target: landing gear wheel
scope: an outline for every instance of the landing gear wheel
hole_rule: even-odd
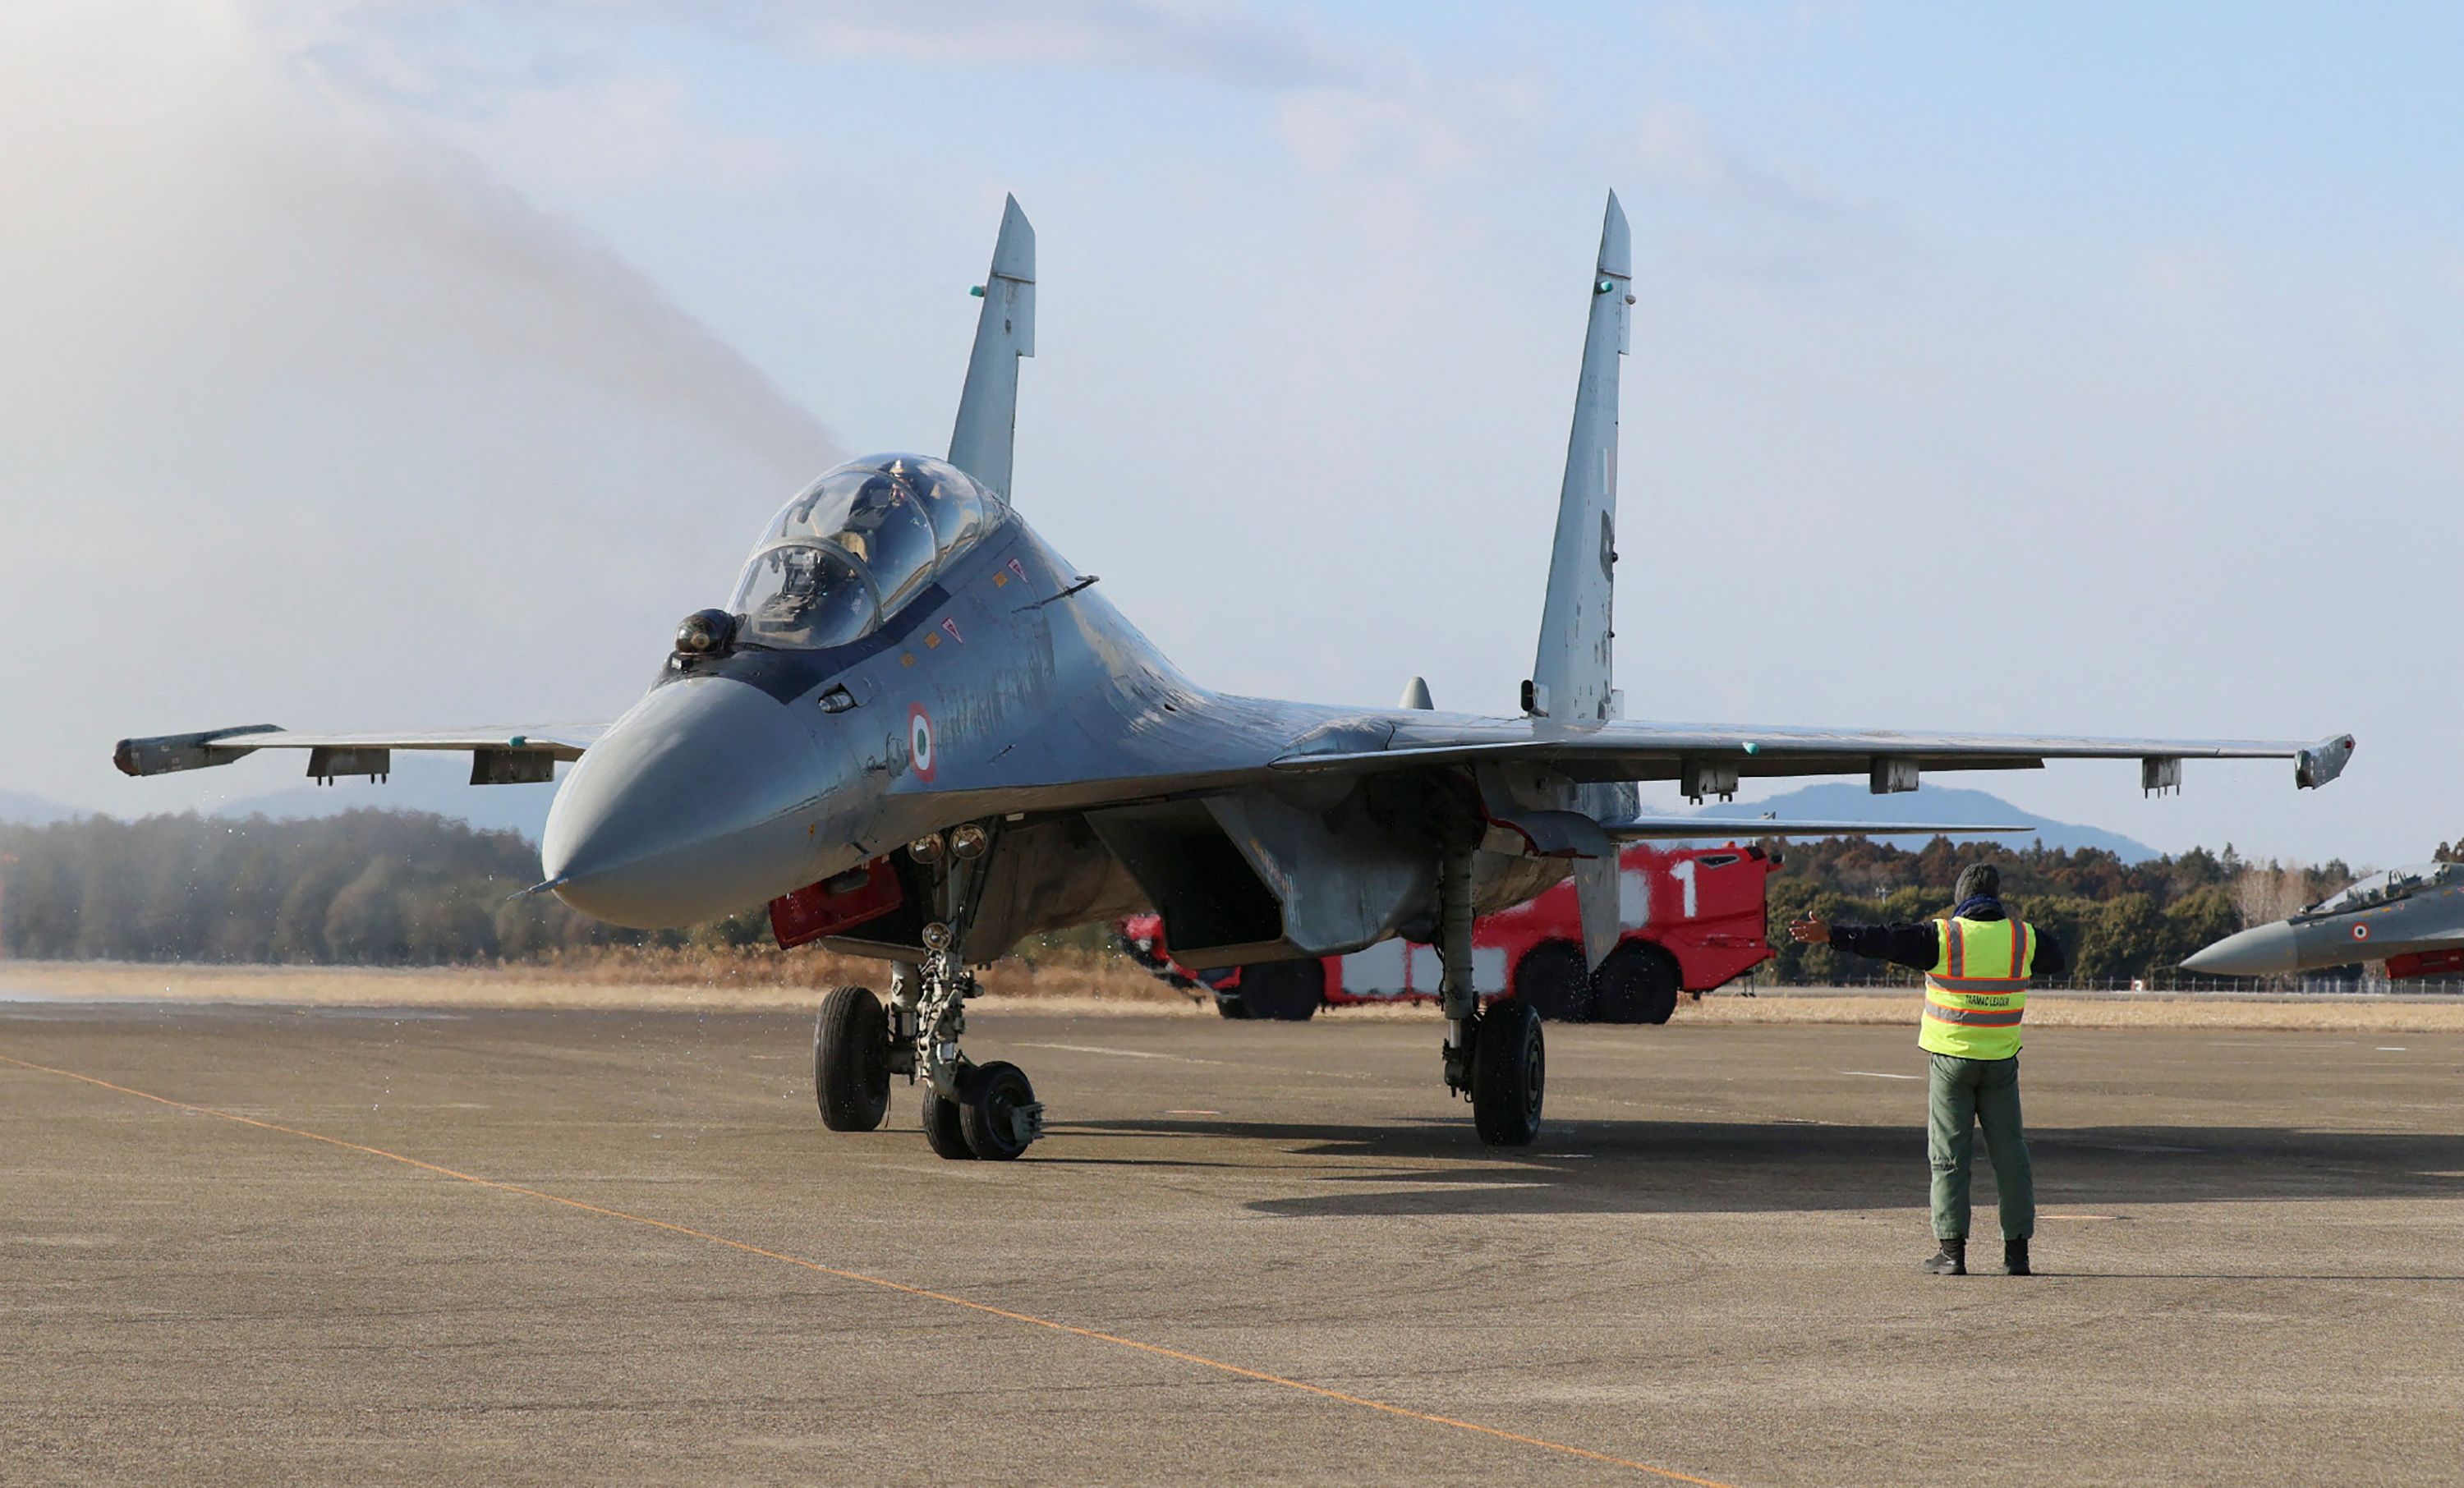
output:
[[[1514,972],[1512,997],[1533,1008],[1545,1019],[1569,1022],[1589,1022],[1595,1016],[1594,989],[1582,949],[1570,941],[1545,941],[1525,954]]]
[[[1597,1018],[1602,1022],[1665,1024],[1674,1011],[1679,994],[1679,974],[1673,962],[1658,949],[1630,941],[1619,945],[1603,963],[1597,975]]]
[[[1516,998],[1504,998],[1490,1004],[1481,1015],[1474,1028],[1472,1092],[1476,1129],[1484,1143],[1500,1146],[1529,1146],[1538,1135],[1545,1085],[1545,1048],[1541,1021],[1535,1010]]]
[[[1035,1102],[1032,1087],[1023,1072],[1007,1061],[996,1061],[974,1071],[967,1096],[961,1106],[965,1143],[978,1159],[1004,1162],[1019,1157],[1041,1132],[1041,1108]]]
[[[920,1116],[928,1144],[936,1155],[949,1160],[972,1160],[976,1154],[966,1139],[964,1107],[957,1102],[945,1099],[928,1083],[922,1086]]]
[[[890,1100],[889,1039],[886,1011],[871,990],[849,985],[832,990],[824,1000],[817,1018],[815,1037],[815,1076],[817,1102],[826,1128],[841,1131],[869,1131],[879,1128],[887,1115]]]
[[[1310,1020],[1324,1000],[1326,974],[1323,962],[1313,958],[1248,965],[1243,970],[1237,993],[1249,1018],[1293,1021]]]

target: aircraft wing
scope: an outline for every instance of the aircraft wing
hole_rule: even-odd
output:
[[[470,752],[473,756],[473,784],[543,781],[552,777],[555,762],[576,760],[605,732],[606,724],[567,724],[495,725],[442,731],[348,732],[291,731],[273,725],[253,725],[164,736],[123,739],[115,746],[114,764],[126,775],[143,777],[224,765],[264,749],[308,750],[308,775],[324,780],[342,776],[382,776],[389,773],[391,751]]]
[[[1393,724],[1391,734],[1378,741],[1366,717],[1349,728],[1315,731],[1272,761],[1273,770],[1295,773],[1373,771],[1419,764],[1528,762],[1588,780],[1679,780],[1688,795],[1724,794],[1741,777],[1870,773],[1877,791],[1913,789],[1920,772],[2038,768],[2053,758],[2135,758],[2143,761],[2143,785],[2159,790],[2178,784],[2178,761],[2189,758],[2285,758],[2295,761],[2297,785],[2311,789],[2340,775],[2355,746],[2351,736],[2339,734],[2317,742],[2103,737],[1615,722],[1587,726],[1551,725],[1542,720],[1432,716],[1419,712],[1378,715]]]

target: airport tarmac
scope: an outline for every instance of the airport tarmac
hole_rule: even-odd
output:
[[[807,1019],[781,1015],[26,1005],[0,1007],[0,1480],[4,1482],[1708,1482],[1732,1484],[2454,1483],[2464,1467],[2464,1035],[2041,1029],[2024,1058],[2043,1217],[2036,1278],[1926,1278],[1922,1065],[1909,1029],[1843,1025],[1550,1029],[1550,1124],[1534,1149],[1487,1150],[1437,1082],[1437,1023],[1328,1018],[1308,1026],[987,1009],[974,1017],[970,1052],[1029,1070],[1052,1131],[1016,1165],[941,1162],[926,1150],[904,1085],[882,1133],[829,1134],[813,1110]],[[1979,1175],[1979,1253],[1993,1260],[1991,1179]]]

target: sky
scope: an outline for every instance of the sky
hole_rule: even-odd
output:
[[[1638,304],[1623,395],[1617,680],[1637,719],[2361,740],[2343,781],[2296,793],[2284,763],[2190,765],[2182,798],[2143,801],[2128,765],[2073,764],[1985,782],[2023,807],[2176,849],[2233,842],[2247,855],[2405,863],[2464,831],[2464,631],[2453,604],[2464,507],[2464,12],[2399,6],[1243,5],[1198,0],[890,3],[97,3],[33,0],[0,12],[0,616],[20,652],[0,706],[0,787],[127,816],[290,788],[278,763],[128,782],[107,765],[117,736],[245,723],[375,728],[613,717],[648,685],[677,617],[721,600],[762,519],[813,472],[849,452],[945,447],[993,229],[1014,191],[1039,230],[1038,354],[1023,383],[1015,498],[1025,516],[1198,680],[1229,690],[1383,706],[1419,672],[1443,707],[1507,713],[1529,668],[1602,199],[1616,188],[1634,225]]]

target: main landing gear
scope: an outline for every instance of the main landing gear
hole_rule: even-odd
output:
[[[1529,1146],[1538,1135],[1545,1087],[1545,1040],[1537,1009],[1514,996],[1501,997],[1483,1010],[1471,975],[1471,859],[1468,852],[1448,852],[1441,865],[1439,948],[1442,968],[1439,998],[1449,1027],[1442,1051],[1444,1076],[1449,1089],[1472,1101],[1477,1133],[1484,1142],[1498,1146]]]
[[[834,1130],[876,1130],[888,1113],[891,1076],[901,1073],[921,1085],[920,1117],[929,1147],[947,1159],[1013,1160],[1043,1133],[1043,1110],[1024,1073],[1005,1061],[977,1066],[961,1052],[965,1003],[978,987],[962,956],[963,933],[973,915],[991,837],[983,828],[970,825],[911,844],[913,856],[935,870],[935,904],[940,917],[923,929],[924,961],[894,964],[888,1009],[869,989],[845,986],[825,996],[817,1022],[815,1047],[816,1090],[825,1125]]]

